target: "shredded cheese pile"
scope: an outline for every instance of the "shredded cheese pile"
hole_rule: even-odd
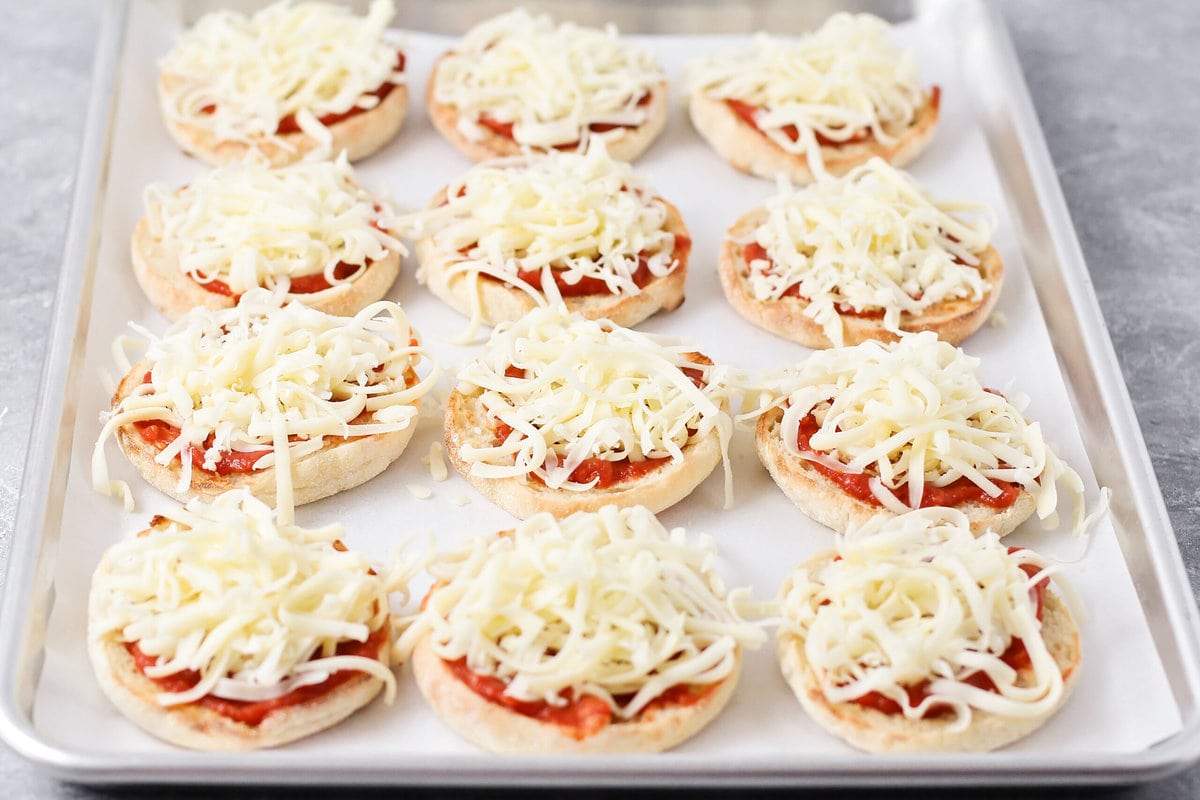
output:
[[[273,170],[258,158],[214,169],[174,192],[161,184],[153,184],[145,190],[146,219],[151,237],[169,250],[187,276],[203,285],[215,279],[224,282],[236,296],[260,286],[288,285],[291,278],[322,274],[331,287],[348,286],[371,262],[387,258],[391,252],[407,255],[403,245],[383,228],[383,220],[392,214],[391,208],[359,186],[344,153],[335,161],[302,163]],[[351,275],[339,278],[334,273],[340,262],[361,268]]]
[[[90,598],[90,634],[94,639],[136,643],[144,654],[157,657],[157,663],[144,671],[149,678],[159,678],[195,670],[201,678],[191,690],[159,693],[156,701],[165,706],[192,703],[207,695],[256,702],[282,696],[301,686],[321,683],[337,671],[352,670],[366,673],[385,681],[389,703],[396,684],[383,647],[380,659],[335,654],[339,641],[363,642],[388,619],[386,582],[372,573],[365,557],[334,544],[343,533],[339,525],[315,530],[277,523],[268,507],[245,490],[223,493],[210,504],[195,500],[169,513],[166,526],[117,544],[106,553],[95,575]]]
[[[437,263],[423,263],[417,277],[425,282],[429,269],[447,270],[450,276],[462,274],[474,282],[484,275],[503,281],[533,298],[539,305],[562,300],[553,276],[572,286],[584,278],[599,279],[614,296],[641,292],[634,278],[643,257],[653,278],[669,275],[680,263],[675,254],[676,237],[664,228],[668,218],[667,208],[626,163],[611,158],[603,145],[592,144],[585,154],[554,152],[542,156],[501,159],[478,165],[446,188],[444,203],[405,218],[399,222],[415,235],[429,236],[439,257]],[[541,291],[519,277],[521,271],[541,273]],[[475,315],[479,314],[477,290]]]
[[[94,487],[105,495],[116,489],[129,501],[127,488],[109,483],[103,445],[118,429],[144,420],[162,420],[178,429],[180,434],[155,457],[164,466],[181,459],[178,491],[187,491],[195,465],[212,470],[224,452],[274,449],[256,462],[254,469],[278,466],[279,506],[290,506],[290,462],[321,449],[326,437],[359,437],[402,430],[415,422],[418,400],[434,386],[438,369],[419,380],[414,370],[424,355],[401,307],[388,301],[376,302],[349,318],[331,316],[298,303],[282,304],[282,297],[257,288],[243,295],[236,307],[216,312],[197,308],[178,321],[160,338],[146,332],[150,382],[141,383],[108,414],[95,446],[92,466]],[[123,370],[131,370],[119,338],[115,351]],[[191,446],[204,447],[204,465],[193,464]]]
[[[470,141],[482,141],[490,132],[479,120],[484,115],[499,123],[512,123],[512,137],[518,144],[541,149],[584,142],[594,136],[604,138],[588,129],[593,123],[635,127],[647,121],[649,111],[637,102],[665,80],[662,69],[651,55],[620,40],[614,26],[601,30],[577,26],[568,22],[557,26],[548,15],[533,16],[520,8],[487,21],[468,31],[458,49],[447,54],[436,69],[431,90],[436,101],[458,111],[458,131]]]
[[[369,94],[386,83],[403,84],[405,75],[397,70],[397,49],[383,41],[384,31],[395,13],[392,0],[374,0],[366,17],[357,17],[344,7],[327,3],[281,0],[248,17],[230,9],[208,13],[183,35],[161,63],[160,99],[165,117],[211,133],[217,140],[246,141],[266,137],[285,143],[275,135],[280,121],[293,114],[302,131],[317,141],[331,141],[327,130],[319,121],[320,117],[376,107],[379,98]]]
[[[665,344],[648,335],[626,329],[605,320],[586,320],[558,306],[534,310],[518,321],[497,327],[481,356],[464,367],[458,375],[458,391],[478,401],[485,416],[511,426],[512,432],[502,443],[485,447],[464,446],[460,451],[474,475],[486,478],[537,476],[549,487],[585,492],[595,484],[571,482],[570,475],[585,459],[596,457],[609,460],[660,458],[683,460],[685,448],[717,431],[728,478],[727,450],[733,422],[725,409],[729,397],[728,369],[691,362],[696,355],[680,344]],[[707,381],[700,389],[680,369],[686,367],[698,369]],[[524,371],[524,377],[507,377],[509,367]]]
[[[870,14],[838,13],[829,18],[819,30],[796,39],[784,40],[759,33],[751,46],[722,51],[696,59],[688,67],[688,89],[721,100],[736,100],[761,109],[755,113],[755,125],[776,145],[788,152],[806,156],[814,175],[825,173],[818,134],[833,142],[846,142],[865,130],[879,143],[894,144],[897,134],[912,124],[917,111],[927,102],[911,52],[900,52],[889,42],[890,24]],[[799,137],[794,142],[785,130],[794,125]]]
[[[397,644],[401,653],[428,632],[435,653],[448,662],[463,658],[472,671],[504,680],[506,696],[563,707],[570,697],[592,695],[605,701],[618,719],[632,719],[652,700],[675,685],[705,685],[720,682],[734,671],[739,646],[759,647],[766,638],[760,627],[742,619],[736,608],[739,592],[728,593],[712,566],[717,554],[711,537],[689,544],[683,529],[666,530],[646,508],[606,506],[596,513],[577,513],[559,521],[546,512],[529,518],[508,534],[476,539],[460,549],[441,554],[428,567],[437,582],[423,611]],[[621,695],[633,695],[627,702],[617,702]]]
[[[1030,421],[1004,396],[984,390],[978,374],[979,360],[938,339],[933,332],[906,335],[891,346],[869,341],[857,346],[819,351],[780,379],[786,404],[780,430],[786,447],[791,454],[848,473],[872,472],[870,490],[886,509],[898,514],[919,506],[926,486],[945,486],[964,476],[992,497],[1002,492],[994,481],[1014,482],[1035,496],[1038,517],[1054,522],[1058,498],[1056,482],[1062,480],[1075,500],[1075,530],[1083,530],[1083,485],[1079,475],[1059,458],[1044,439],[1040,425]],[[801,452],[796,444],[799,425],[811,412],[820,426],[810,439],[812,449],[825,453]],[[907,486],[907,506],[886,490]]]
[[[917,719],[934,706],[950,707],[956,717],[950,730],[964,730],[971,722],[972,708],[1006,717],[1042,716],[1057,706],[1063,694],[1063,676],[1043,638],[1032,588],[1050,573],[1038,555],[1023,549],[1010,554],[994,532],[975,538],[965,515],[953,509],[929,508],[894,517],[877,516],[860,528],[837,538],[836,554],[817,568],[797,570],[782,598],[783,630],[803,639],[804,654],[829,702],[846,703],[874,691],[897,703],[908,719]],[[1018,674],[1001,657],[1014,638],[1021,639],[1032,662],[1018,686]],[[904,688],[928,680],[928,697],[914,706]],[[963,682],[969,675],[984,672],[997,687],[993,692]],[[1032,577],[1020,568],[1023,563],[1039,568]]]
[[[936,201],[908,175],[876,157],[839,179],[819,182],[797,191],[784,184],[765,202],[766,218],[751,235],[770,257],[750,262],[748,280],[753,295],[760,301],[778,300],[793,285],[810,302],[803,313],[821,325],[826,336],[838,347],[844,343],[843,326],[837,308],[843,304],[858,312],[883,309],[882,327],[899,335],[902,314],[917,316],[940,301],[962,299],[980,303],[991,285],[981,277],[979,254],[987,249],[995,221],[987,206],[972,203]],[[970,221],[958,215],[964,212],[980,216]]]

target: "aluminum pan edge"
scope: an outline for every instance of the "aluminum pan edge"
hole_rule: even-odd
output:
[[[61,768],[65,754],[43,741],[33,727],[30,715],[33,691],[42,658],[40,642],[53,597],[50,577],[55,548],[42,540],[61,510],[50,505],[51,496],[63,496],[75,416],[75,389],[70,377],[77,374],[82,351],[79,344],[89,318],[80,301],[90,293],[99,232],[98,208],[107,182],[109,149],[118,88],[116,79],[124,38],[130,0],[109,0],[99,27],[91,74],[91,83],[73,195],[33,421],[5,577],[0,629],[7,656],[0,660],[0,738],[24,757],[67,775]],[[40,614],[42,629],[34,630]]]
[[[1200,724],[1196,707],[1200,627],[1165,509],[1020,67],[998,12],[977,0],[929,0],[918,8],[948,8],[971,17],[982,38],[983,56],[1004,85],[1018,150],[997,161],[1022,166],[1020,177],[1033,191],[1041,215],[1013,207],[1013,216],[1030,234],[1051,243],[1075,315],[1067,339],[1082,338],[1092,372],[1066,372],[1076,393],[1081,381],[1098,390],[1115,437],[1116,465],[1100,464],[1128,479],[1133,500],[1129,527],[1147,535],[1156,583],[1141,598],[1171,618],[1179,652],[1163,653],[1170,672],[1185,720],[1181,732],[1144,752],[1106,758],[1100,764],[1085,754],[1034,756],[1017,754],[866,756],[851,753],[807,764],[773,758],[741,758],[737,774],[712,767],[709,759],[676,756],[667,761],[651,756],[610,757],[605,759],[516,757],[490,761],[466,755],[428,759],[417,767],[378,764],[378,758],[344,759],[335,766],[302,765],[286,750],[245,754],[177,753],[148,764],[133,758],[71,752],[45,742],[33,727],[28,702],[38,670],[40,631],[34,629],[39,608],[50,603],[48,568],[54,548],[41,540],[51,521],[50,497],[62,495],[61,487],[74,414],[70,383],[80,332],[88,320],[77,310],[94,271],[97,212],[105,182],[116,82],[130,0],[109,0],[98,38],[85,133],[30,450],[0,618],[0,629],[17,655],[0,661],[0,735],[18,752],[55,776],[78,782],[337,783],[348,784],[407,783],[563,785],[569,783],[667,785],[845,785],[894,784],[897,778],[927,784],[1114,782],[1150,779],[1182,768],[1200,756]],[[1039,261],[1025,239],[1021,244],[1031,265]],[[1044,300],[1044,282],[1035,281]]]
[[[987,14],[988,24],[974,27],[989,34],[991,73],[1008,87],[1003,114],[1011,120],[1020,158],[1006,158],[999,150],[995,129],[985,126],[996,161],[1011,167],[1000,176],[1008,197],[1032,194],[1033,204],[1011,204],[1009,210],[1022,235],[1022,246],[1043,308],[1053,308],[1054,288],[1046,285],[1051,277],[1061,280],[1074,314],[1073,327],[1063,325],[1063,315],[1045,314],[1054,345],[1079,412],[1092,411],[1086,405],[1099,405],[1099,414],[1078,413],[1088,446],[1111,433],[1114,460],[1088,452],[1101,485],[1128,485],[1127,496],[1114,499],[1112,511],[1120,543],[1148,618],[1164,615],[1171,623],[1151,628],[1181,711],[1181,731],[1150,749],[1138,777],[1146,778],[1178,771],[1200,759],[1200,617],[1165,504],[1098,301],[1038,117],[1011,40],[996,5],[972,0],[967,13]],[[1151,555],[1147,563],[1131,557],[1131,536],[1139,536]],[[1066,352],[1073,347],[1086,351],[1086,359],[1069,359]],[[1166,643],[1163,628],[1175,635],[1175,641]],[[1091,370],[1072,369],[1083,361]],[[1047,246],[1053,251],[1048,260],[1044,254]]]

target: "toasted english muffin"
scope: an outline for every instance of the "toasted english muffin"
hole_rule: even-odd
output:
[[[393,213],[388,200],[363,188],[346,158],[272,168],[259,157],[211,170],[176,189],[153,183],[144,192],[145,212],[132,232],[131,257],[135,277],[151,302],[173,321],[197,306],[215,310],[232,308],[243,293],[262,288],[282,291],[286,283],[286,297],[332,315],[347,316],[384,297],[398,275],[401,257],[408,253],[391,229]]]
[[[743,317],[771,333],[814,349],[821,349],[840,346],[829,338],[822,325],[805,313],[811,303],[802,297],[786,296],[770,300],[759,300],[751,287],[744,243],[765,216],[765,211],[759,207],[742,216],[729,230],[721,246],[718,268],[722,289],[730,303]],[[900,328],[906,332],[933,331],[939,338],[952,344],[958,344],[980,328],[992,312],[999,298],[1004,276],[1004,264],[997,250],[991,244],[979,256],[979,273],[989,286],[981,300],[957,298],[938,301],[917,314],[902,313]],[[844,345],[855,345],[868,340],[895,341],[899,336],[884,326],[882,316],[862,316],[839,313]]]
[[[415,250],[420,266],[420,276],[434,295],[462,314],[472,316],[478,307],[481,323],[491,326],[516,320],[540,305],[529,293],[500,281],[484,278],[474,281],[465,273],[447,272],[458,254],[439,250],[431,236],[417,239]],[[567,309],[590,319],[608,319],[622,326],[631,327],[660,311],[673,311],[684,302],[690,247],[689,232],[676,207],[662,198],[655,197],[667,208],[667,219],[662,229],[689,243],[686,247],[675,249],[676,267],[666,275],[654,278],[636,293],[596,293],[566,296],[562,299]],[[441,189],[429,206],[434,208],[445,199],[445,190]]]
[[[104,448],[109,437],[115,438],[125,456],[151,485],[175,499],[213,498],[233,488],[244,488],[273,506],[290,507],[334,494],[374,478],[403,452],[415,428],[421,400],[437,379],[437,369],[423,379],[415,371],[426,355],[400,306],[384,301],[370,305],[353,317],[336,317],[258,289],[243,295],[236,307],[221,310],[193,309],[149,347],[150,352],[121,378],[93,451],[93,486],[99,493],[123,495],[127,505],[133,500],[125,483],[109,480]]]
[[[158,516],[133,540],[121,541],[106,552],[93,576],[88,607],[88,654],[99,685],[116,709],[148,733],[173,744],[199,750],[248,750],[279,746],[331,727],[371,702],[387,685],[389,700],[395,684],[390,668],[391,629],[382,582],[357,555],[347,553],[339,541],[324,542],[325,535],[306,536],[300,544],[286,534],[290,526],[254,547],[268,509],[243,492],[232,492],[209,504],[195,504],[171,513],[176,519]],[[344,602],[343,612],[371,616],[366,641],[349,639],[337,644],[340,656],[344,642],[354,645],[344,652],[358,664],[343,663],[322,681],[299,686],[279,696],[253,701],[209,693],[187,702],[163,702],[168,693],[185,691],[184,684],[202,680],[199,670],[168,669],[164,676],[175,683],[160,683],[146,674],[131,650],[140,642],[125,632],[140,629],[146,637],[208,635],[214,615],[204,604],[224,602],[215,585],[226,579],[221,570],[256,571],[260,594],[239,604],[245,627],[253,603],[263,604],[259,626],[278,626],[285,616],[269,610],[281,599],[280,587],[298,582],[295,574],[316,570],[311,559],[329,558],[324,568],[326,584],[337,570],[346,570],[347,579],[364,580],[364,599]],[[184,563],[179,554],[190,535],[204,540],[186,561],[187,575],[173,576],[174,595],[149,586],[134,588],[141,582],[167,580],[167,573]],[[267,553],[298,546],[311,552],[278,569],[288,573],[276,575]],[[255,636],[233,627],[231,619],[217,616],[225,627],[223,642],[236,637],[247,648]],[[148,668],[162,661],[137,650]],[[140,606],[135,624],[128,616],[134,606]],[[153,549],[161,538],[165,549],[156,556]],[[148,564],[149,578],[141,577],[142,564]],[[319,646],[309,660],[322,656]],[[317,615],[336,613],[323,608]],[[324,548],[323,556],[310,553]]]
[[[210,11],[184,32],[161,62],[157,93],[167,131],[185,152],[216,166],[240,160],[254,150],[274,166],[296,163],[312,153],[329,157],[345,152],[351,161],[369,156],[394,137],[402,122],[408,105],[404,53],[384,40],[384,33],[396,10],[390,0],[375,1],[363,17],[333,3],[280,1],[247,16],[232,10]]]
[[[756,423],[755,439],[756,449],[761,461],[775,482],[802,512],[814,520],[836,531],[844,531],[853,526],[861,525],[884,510],[878,506],[852,496],[806,461],[789,453],[784,445],[780,425],[784,411],[777,408],[765,412]],[[1032,494],[1022,489],[1015,502],[1003,509],[996,509],[977,502],[967,502],[954,506],[969,518],[972,530],[978,533],[991,529],[1001,535],[1009,533],[1032,515],[1036,507],[1036,500]]]
[[[875,531],[881,541],[863,541],[864,551],[853,555],[846,552],[847,541],[839,539],[837,551],[820,553],[801,564],[781,589],[782,621],[777,639],[780,670],[803,707],[821,727],[865,752],[981,752],[1004,746],[1038,729],[1065,704],[1078,678],[1082,654],[1079,628],[1065,603],[1041,581],[1024,613],[1012,598],[972,604],[961,591],[984,591],[1002,575],[1021,585],[1045,568],[1039,560],[998,573],[991,560],[1013,558],[995,537],[929,548],[918,555],[921,570],[936,572],[931,559],[940,553],[945,577],[923,597],[922,580],[895,571],[894,548],[912,544],[903,528],[917,519],[951,525],[970,538],[966,520],[951,510],[927,509],[902,518],[876,519],[863,530]],[[944,677],[932,674],[916,689],[938,697],[923,713],[911,683],[900,687],[912,714],[888,697],[830,697],[828,686],[842,686],[838,654],[861,651],[869,646],[850,632],[838,639],[839,622],[821,622],[822,615],[835,615],[851,614],[845,625],[869,624],[874,647],[865,652],[871,664],[860,668],[864,684],[873,685],[869,674],[900,664],[906,669],[915,669],[902,654],[889,661],[893,651],[904,652],[908,638],[924,624],[930,632],[919,647],[930,651]],[[958,656],[945,653],[942,636],[969,636],[981,625],[984,637],[992,637],[1008,615],[1033,614],[1036,607],[1039,642],[1029,642],[1039,653],[1040,669],[1022,642],[1022,656],[1011,655],[1013,639],[983,652],[985,640],[960,639],[970,643]],[[984,663],[996,658],[1014,670],[1012,678],[996,673],[1004,688],[977,680]],[[962,546],[992,550],[984,567],[976,554],[972,563],[958,563],[953,550]],[[958,607],[961,602],[966,620],[958,623],[928,616],[937,609]],[[861,570],[859,578],[840,578],[838,590],[825,583],[836,568],[846,571]],[[821,650],[831,636],[844,644],[834,653]],[[807,641],[815,626],[821,626],[815,646]],[[993,617],[987,621],[973,620],[979,609]],[[877,685],[890,691],[896,686],[881,678]],[[932,688],[934,681],[947,681],[939,691]],[[1003,610],[994,603],[1007,603],[1015,610]],[[817,664],[830,659],[828,668]]]
[[[618,38],[615,29],[596,30],[569,23],[557,24],[547,15],[533,16],[521,8],[482,22],[467,32],[457,47],[442,55],[433,66],[426,92],[427,109],[435,128],[463,154],[475,161],[553,150],[584,150],[595,140],[603,140],[612,156],[631,163],[661,134],[667,118],[667,83],[660,65],[648,54]]]
[[[483,698],[452,673],[448,665],[433,652],[427,636],[415,646],[412,657],[413,674],[419,690],[440,718],[458,735],[490,752],[507,753],[611,754],[666,751],[692,737],[716,718],[732,696],[739,680],[742,660],[739,652],[735,670],[698,700],[685,705],[670,705],[650,710],[629,721],[616,722],[583,739],[575,737],[570,729],[521,714]]]
[[[610,505],[596,512],[584,512],[557,519],[543,512],[512,528],[438,553],[428,567],[438,579],[423,601],[420,612],[396,644],[399,655],[411,658],[418,687],[439,718],[466,740],[494,752],[574,754],[656,752],[676,746],[713,720],[733,694],[741,671],[744,648],[758,646],[766,639],[759,623],[745,620],[715,571],[715,543],[705,537],[694,543],[681,528],[669,531],[644,507],[618,508]]]
[[[624,507],[641,505],[656,513],[670,507],[689,495],[717,466],[722,456],[720,437],[715,429],[700,440],[683,447],[683,459],[668,462],[647,474],[622,481],[607,487],[578,491],[550,487],[532,477],[485,478],[471,473],[471,464],[462,457],[463,448],[492,446],[496,434],[478,400],[455,389],[448,400],[445,421],[445,450],[453,466],[484,496],[514,516],[523,519],[540,512],[548,512],[559,518],[581,511],[595,511],[611,503]]]
[[[758,177],[773,180],[782,175],[797,185],[811,184],[815,178],[806,154],[789,152],[780,147],[743,119],[723,100],[706,95],[703,91],[697,90],[691,95],[688,107],[691,120],[696,129],[714,150],[738,170]],[[938,96],[930,92],[911,124],[895,131],[896,140],[888,145],[873,139],[863,142],[819,147],[824,166],[828,175],[839,176],[877,156],[897,167],[902,167],[912,162],[927,146],[934,136],[939,116]]]

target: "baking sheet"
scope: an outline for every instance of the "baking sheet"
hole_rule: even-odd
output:
[[[112,369],[108,345],[130,318],[157,332],[167,326],[143,298],[128,267],[128,235],[141,213],[141,189],[149,181],[183,184],[204,167],[180,154],[161,127],[153,91],[156,60],[177,28],[174,16],[159,7],[137,2],[130,17],[101,230],[98,266],[86,347],[55,582],[57,597],[46,634],[45,664],[34,698],[33,725],[47,743],[86,757],[143,757],[180,752],[142,733],[111,708],[92,679],[84,644],[86,588],[102,550],[139,529],[169,502],[144,484],[111,446],[112,476],[129,479],[139,507],[132,515],[89,489],[88,458],[107,399],[97,368]],[[987,383],[1021,390],[1033,397],[1028,413],[1041,422],[1088,485],[1089,503],[1096,503],[1097,490],[980,127],[967,103],[972,89],[961,80],[957,52],[938,43],[957,40],[950,16],[929,13],[898,29],[898,39],[915,47],[925,80],[943,86],[942,125],[929,151],[910,169],[939,195],[983,200],[996,207],[1001,221],[995,242],[1010,269],[998,309],[1006,325],[986,327],[965,343],[968,352],[981,358]],[[1089,610],[1083,625],[1085,662],[1075,697],[1041,731],[999,754],[1036,757],[1138,753],[1180,729],[1180,716],[1110,525],[1096,529],[1091,549],[1070,576]],[[721,294],[715,272],[717,245],[726,226],[773,191],[771,184],[737,174],[712,153],[687,122],[677,90],[668,129],[636,166],[682,213],[695,240],[685,306],[641,325],[644,330],[688,336],[713,358],[752,368],[795,363],[809,352],[752,327],[732,311]],[[661,515],[664,523],[715,535],[723,554],[722,572],[730,586],[752,584],[758,596],[770,596],[795,563],[830,544],[830,533],[796,512],[757,463],[749,433],[741,431],[733,441],[734,507],[723,512],[720,470],[687,500]],[[511,518],[485,501],[458,477],[435,484],[420,459],[441,430],[437,414],[424,416],[409,450],[383,476],[355,490],[297,510],[300,524],[345,523],[348,543],[380,558],[410,532],[431,529],[442,543],[511,525]],[[690,764],[737,773],[753,765],[789,765],[801,775],[814,755],[865,766],[869,762],[810,722],[779,677],[770,646],[748,656],[744,678],[730,706],[707,730],[674,752],[654,757],[665,770]],[[465,769],[496,768],[497,761],[455,738],[425,707],[404,669],[396,705],[377,703],[339,727],[271,754],[251,754],[239,763],[252,773],[255,764],[291,764],[300,771],[382,761],[396,778],[412,777],[440,757],[462,756]],[[452,39],[405,33],[413,97],[409,117],[397,140],[358,168],[364,184],[389,193],[400,207],[421,207],[439,186],[471,166],[434,132],[420,109],[430,63]],[[448,373],[475,351],[445,343],[465,322],[414,283],[411,260],[391,297],[401,301]],[[682,64],[696,53],[743,40],[739,37],[644,37],[641,41],[661,58],[676,86]],[[1062,556],[1078,552],[1080,544],[1062,532],[1045,534],[1034,521],[1013,535],[1012,541]],[[432,488],[434,498],[418,502],[405,489],[409,483]],[[461,509],[451,502],[461,495],[473,501]]]

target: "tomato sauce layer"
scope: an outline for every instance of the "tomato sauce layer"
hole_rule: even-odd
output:
[[[322,115],[318,119],[321,124],[328,127],[346,120],[372,109],[361,108],[356,105],[344,112]],[[277,135],[296,133],[302,131],[293,113],[280,120],[276,131]],[[375,89],[363,95],[377,97],[380,104],[399,84],[385,82]],[[400,72],[404,71],[406,61],[403,53],[397,52],[395,71]],[[378,108],[378,103],[373,107]]]
[[[265,448],[246,451],[225,451],[221,453],[213,470],[204,468],[206,450],[213,446],[214,437],[211,433],[201,446],[193,444],[189,447],[193,469],[212,474],[224,475],[252,472],[261,458],[272,452],[274,448]],[[175,441],[181,433],[180,429],[163,420],[142,420],[131,423],[144,441],[160,450]],[[413,386],[419,378],[411,367],[405,374],[406,386]],[[364,410],[352,423],[368,417],[371,413]],[[147,370],[142,383],[151,383],[152,373]],[[306,438],[298,435],[290,435],[287,441],[294,442]],[[416,339],[410,339],[410,346],[418,346]],[[383,370],[381,366],[374,368],[376,372]]]
[[[848,702],[889,714],[903,714],[901,706],[890,698],[876,691],[871,691]],[[1017,671],[1031,667],[1031,659],[1022,640],[1014,637],[1005,651],[1000,657],[1005,664]],[[910,707],[916,707],[930,695],[929,688],[932,681],[926,680],[917,684],[903,685]],[[997,692],[997,687],[985,672],[975,672],[965,677],[961,682],[989,692]],[[1040,622],[1043,618],[1045,595],[1049,578],[1043,578],[1031,589],[1036,605],[1036,617]],[[951,707],[941,704],[933,704],[923,714],[921,718],[937,718],[952,713]],[[1021,569],[1031,578],[1039,571],[1039,567],[1031,564],[1022,564]],[[1010,547],[1010,554],[1021,548]]]
[[[576,283],[567,283],[563,270],[552,269],[554,283],[562,297],[574,297],[590,295],[609,295],[613,293],[602,279],[583,275]],[[638,254],[638,266],[631,276],[634,283],[640,289],[648,285],[654,278],[649,268],[648,261],[644,254]],[[517,271],[517,278],[533,287],[537,291],[544,292],[542,270],[522,270]],[[676,234],[673,253],[677,260],[681,261],[687,258],[692,243],[689,237]],[[492,275],[481,273],[482,278],[509,285],[507,281]],[[464,254],[477,245],[469,245],[461,250]]]
[[[332,285],[322,271],[313,274],[294,277],[290,279],[288,294],[310,294],[329,289]],[[195,281],[203,288],[212,293],[229,297],[238,300],[241,296],[233,292],[228,284],[218,279],[214,279],[207,281]],[[361,269],[366,268],[340,261],[334,268],[334,279],[338,281],[344,281],[352,276]],[[370,266],[369,260],[366,266]]]
[[[210,433],[203,446],[191,445],[190,450],[193,468],[212,474],[225,475],[250,472],[254,470],[258,460],[272,452],[271,448],[248,451],[228,451],[222,452],[213,469],[209,470],[204,467],[206,449],[212,446],[213,437]],[[161,449],[175,441],[181,433],[179,429],[162,420],[144,420],[132,423],[143,440]]]
[[[945,486],[933,486],[926,483],[919,508],[951,507],[970,502],[977,502],[992,508],[1008,508],[1017,500],[1022,489],[1019,484],[1003,481],[993,481],[1001,490],[998,496],[991,496],[964,476]],[[839,471],[816,461],[809,461],[810,465],[848,494],[856,499],[872,505],[882,507],[882,503],[872,493],[869,483],[872,475],[868,473],[848,473]],[[812,412],[799,422],[797,436],[797,447],[802,452],[824,455],[828,453],[814,449],[809,440],[820,428]],[[908,505],[907,486],[887,488],[902,504]]]
[[[478,123],[497,135],[515,141],[513,133],[514,122],[503,122],[484,112],[478,119]],[[614,130],[618,128],[637,128],[639,124],[592,123],[587,126],[589,131],[595,133],[602,133]],[[557,150],[570,151],[575,150],[579,147],[580,141],[576,141],[553,146]],[[639,97],[636,106],[641,107],[648,105],[652,99],[652,94],[648,92]]]
[[[836,148],[870,141],[875,138],[869,128],[855,131],[849,137],[842,139],[832,139],[817,131],[813,131],[819,147]],[[765,109],[733,98],[725,99],[727,105],[739,119],[756,130],[762,131],[757,122],[757,114]],[[799,141],[800,135],[798,127],[792,123],[782,127],[783,134],[793,142]],[[940,105],[940,85],[931,88],[929,106],[936,111]]]
[[[593,488],[602,489],[628,481],[635,480],[662,468],[672,461],[671,457],[648,458],[637,461],[626,458],[614,460],[591,457],[583,460],[571,473],[569,480],[576,483],[588,483],[595,479],[596,483]],[[497,445],[503,443],[513,431],[512,427],[497,418],[492,421]],[[702,389],[706,386],[702,369],[682,366],[681,370],[697,388]],[[505,371],[506,378],[526,378],[526,372],[511,365]],[[542,482],[540,476],[532,475],[534,479]]]
[[[885,311],[881,308],[857,310],[847,303],[841,302],[836,304],[836,310],[839,315],[846,316],[853,316],[863,318],[882,319]],[[764,247],[757,242],[751,242],[743,247],[745,263],[749,266],[753,261],[764,260],[774,265],[775,263]],[[810,303],[811,299],[801,294],[798,282],[787,287],[781,296],[797,298]]]
[[[565,701],[562,705],[552,705],[545,701],[522,701],[505,694],[506,683],[493,676],[482,675],[471,670],[467,665],[465,657],[452,661],[443,661],[449,671],[468,688],[487,701],[528,717],[565,728],[572,737],[581,741],[597,733],[614,722],[613,712],[605,701],[592,695],[574,695],[564,690],[559,696]],[[718,684],[695,686],[682,684],[671,687],[648,703],[639,714],[640,718],[674,707],[686,707],[698,703],[712,692]],[[614,697],[619,705],[629,702],[633,695]]]
[[[259,725],[271,712],[317,699],[361,673],[354,670],[340,670],[332,673],[324,682],[299,687],[284,695],[266,700],[254,701],[233,700],[206,694],[195,703],[230,719],[253,727]],[[359,656],[376,659],[388,642],[387,626],[383,626],[371,633],[365,642],[345,641],[338,644],[336,654],[340,656]],[[158,678],[146,677],[167,692],[177,693],[189,690],[200,681],[200,672],[190,670]],[[146,669],[156,664],[158,657],[146,655],[135,642],[127,642],[126,647],[144,676]]]

